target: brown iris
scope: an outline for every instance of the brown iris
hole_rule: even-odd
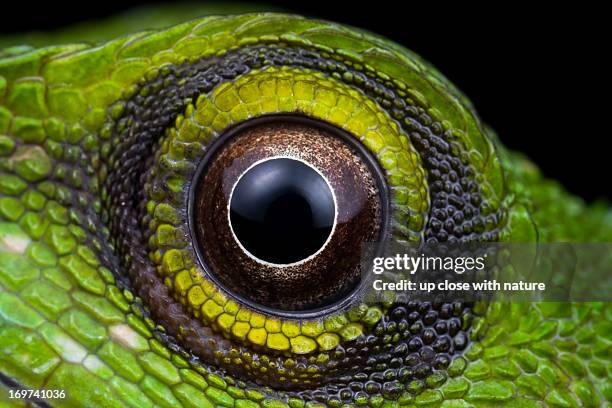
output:
[[[314,311],[340,304],[358,287],[361,280],[360,263],[363,243],[380,240],[387,229],[387,192],[382,174],[376,163],[354,137],[337,128],[322,122],[298,116],[268,116],[248,121],[228,130],[212,144],[197,171],[191,188],[190,223],[200,261],[206,274],[230,294],[242,301],[271,312]]]

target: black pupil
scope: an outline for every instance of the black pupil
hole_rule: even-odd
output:
[[[260,260],[276,264],[287,264],[300,261],[317,252],[324,244],[332,231],[335,215],[335,207],[333,195],[327,182],[317,171],[300,161],[286,158],[279,158],[262,162],[249,169],[240,179],[234,189],[230,204],[230,222],[237,238],[245,249]]]

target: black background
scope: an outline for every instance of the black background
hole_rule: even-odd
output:
[[[609,13],[589,5],[537,7],[533,3],[524,5],[468,6],[449,6],[440,2],[429,2],[427,6],[412,2],[370,0],[369,7],[357,2],[338,3],[329,1],[264,2],[302,14],[326,19],[363,28],[384,36],[406,46],[431,62],[471,99],[482,119],[495,129],[506,146],[524,152],[537,163],[546,175],[560,181],[572,192],[589,200],[604,197],[612,200],[612,189],[608,180],[612,159],[607,151],[610,136],[610,65],[606,60],[610,51],[609,23],[603,20]],[[24,1],[11,3],[12,10],[7,13],[4,7],[0,33],[15,33],[24,31],[53,29],[88,19],[110,16],[144,1],[48,2],[37,4]]]

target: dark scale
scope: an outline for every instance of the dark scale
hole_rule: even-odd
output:
[[[501,210],[486,216],[480,211],[484,203],[467,156],[438,123],[433,123],[422,107],[412,106],[398,95],[390,82],[382,83],[340,61],[323,57],[316,51],[275,46],[256,46],[237,50],[220,57],[163,68],[158,77],[141,85],[140,92],[127,102],[120,118],[111,123],[111,141],[99,152],[103,165],[98,175],[108,171],[108,177],[101,177],[102,195],[105,199],[103,214],[111,232],[112,241],[136,292],[142,297],[157,321],[171,332],[182,332],[179,343],[195,354],[194,359],[219,368],[239,378],[280,389],[287,388],[290,384],[278,382],[278,372],[271,368],[265,375],[242,365],[224,363],[232,347],[258,358],[258,351],[229,342],[188,315],[160,281],[149,261],[143,225],[148,221],[144,206],[144,184],[152,175],[151,161],[142,161],[143,157],[152,158],[159,139],[189,103],[193,103],[198,95],[208,93],[220,84],[256,68],[270,65],[302,67],[320,71],[346,82],[373,98],[395,118],[409,136],[421,157],[428,174],[432,205],[424,234],[426,241],[497,239],[496,228],[502,218]],[[316,391],[292,391],[310,400],[333,400],[347,401],[358,396],[374,393],[392,397],[398,396],[404,385],[415,379],[424,379],[434,371],[446,369],[455,355],[467,347],[469,324],[462,328],[461,319],[470,322],[471,304],[433,305],[414,302],[397,302],[379,323],[361,338],[338,347],[337,354],[331,352],[329,362],[319,367],[322,377],[316,380],[306,376],[307,358],[293,356],[296,376],[311,379],[310,387],[319,387]],[[265,351],[278,369],[284,368],[284,356]]]
[[[333,364],[343,374],[331,381],[340,388],[339,393],[326,396],[344,400],[358,392],[364,392],[369,395],[379,394],[391,398],[403,390],[403,386],[416,379],[424,380],[436,370],[445,370],[449,366],[452,356],[465,348],[468,336],[466,331],[459,328],[452,334],[448,332],[439,335],[434,328],[443,325],[448,326],[462,318],[469,319],[471,304],[452,303],[432,304],[428,302],[406,302],[400,299],[373,329],[373,334],[348,342],[341,347],[339,355],[361,355],[367,364],[351,371],[353,360]],[[398,328],[407,326],[407,317],[411,314],[416,314],[420,329],[416,334],[406,330],[400,332]],[[296,393],[305,399],[318,401],[316,392],[305,391]],[[388,342],[384,340],[387,333],[400,333],[400,339],[396,342]],[[430,318],[435,315],[435,320]]]

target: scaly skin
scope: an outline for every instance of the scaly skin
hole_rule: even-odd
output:
[[[207,17],[159,31],[130,35],[97,45],[72,44],[31,50],[13,49],[0,54],[0,371],[8,383],[32,389],[65,389],[68,398],[48,401],[53,406],[233,406],[237,407],[394,406],[515,406],[609,406],[612,396],[609,379],[612,308],[603,303],[495,303],[456,307],[468,343],[460,347],[456,336],[449,360],[421,374],[406,370],[410,363],[383,355],[408,356],[401,344],[424,335],[406,330],[406,305],[392,297],[380,304],[357,304],[319,319],[290,320],[258,313],[230,298],[199,272],[185,223],[186,193],[194,166],[208,142],[230,125],[265,113],[298,112],[336,124],[357,136],[382,164],[393,194],[395,237],[409,241],[435,236],[433,226],[437,173],[426,156],[414,123],[450,144],[444,156],[460,158],[476,185],[476,217],[469,228],[462,219],[456,236],[498,241],[612,241],[612,215],[605,205],[588,206],[539,174],[529,161],[504,149],[479,121],[468,100],[443,77],[413,53],[383,39],[331,23],[278,14],[251,14],[231,17]],[[197,62],[244,55],[244,48],[309,50],[317,64],[297,64],[293,53],[279,63],[265,57],[236,74],[199,88],[188,80],[202,68]],[[355,357],[367,338],[378,344],[368,349],[375,362]],[[364,77],[388,91],[382,97],[361,84]],[[165,100],[185,91],[167,111],[159,111]],[[395,101],[407,110],[394,113]],[[325,66],[334,60],[342,68]],[[147,121],[147,105],[154,114]]]

